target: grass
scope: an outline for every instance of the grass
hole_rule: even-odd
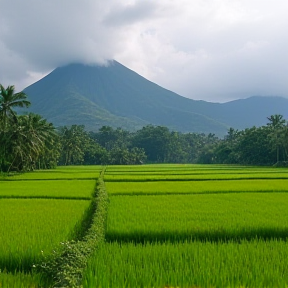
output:
[[[0,181],[0,198],[14,197],[29,198],[35,197],[42,198],[72,198],[90,199],[95,187],[95,180],[51,180],[47,181],[39,180],[25,180],[21,181]]]

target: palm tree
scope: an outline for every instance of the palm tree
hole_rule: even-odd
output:
[[[0,169],[2,170],[5,165],[6,167],[7,157],[8,153],[7,150],[10,144],[9,142],[11,137],[14,135],[11,131],[16,127],[13,127],[16,122],[17,124],[17,113],[12,109],[19,107],[28,107],[31,103],[25,98],[27,98],[26,94],[22,92],[18,93],[14,93],[15,89],[14,86],[9,86],[5,89],[0,83],[0,137],[1,135],[0,142]],[[8,126],[8,122],[11,124]]]
[[[270,127],[271,131],[270,135],[271,137],[271,141],[276,150],[277,156],[276,154],[277,164],[279,161],[279,155],[280,147],[283,141],[284,131],[286,121],[283,119],[283,115],[276,114],[266,118],[270,121],[267,125]]]
[[[17,123],[17,116],[16,118],[17,113],[12,109],[19,107],[29,107],[31,103],[27,99],[27,95],[23,92],[15,93],[15,88],[12,84],[12,86],[9,86],[5,89],[0,83],[0,123],[2,130],[5,130],[7,123],[9,119],[13,119],[15,123],[16,121]]]
[[[85,129],[84,125],[72,125],[70,128],[66,126],[60,128],[59,134],[62,148],[61,154],[61,158],[62,158],[60,162],[65,165],[78,164],[82,164],[84,160],[84,151],[86,147],[89,142],[89,137]]]
[[[42,159],[42,163],[49,149],[49,152],[55,148],[53,148],[57,136],[54,128],[52,124],[47,122],[44,118],[37,114],[30,113],[27,115],[19,116],[18,119],[17,131],[18,141],[14,155],[15,157],[11,163],[11,167],[19,167],[20,164],[21,169],[28,170],[33,170],[36,166],[37,162],[40,167],[41,166],[38,162]]]
[[[17,171],[27,171],[32,170],[35,168],[49,168],[50,164],[50,160],[56,162],[58,157],[57,146],[57,135],[52,124],[48,122],[39,115],[31,113],[27,115],[17,116],[17,123],[12,123],[6,131],[3,140],[3,145],[6,146],[3,154],[2,170],[8,172],[12,170]]]

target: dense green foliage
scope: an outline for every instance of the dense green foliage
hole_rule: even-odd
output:
[[[1,84],[0,87],[0,171],[24,171],[43,168],[51,168],[56,166],[59,154],[56,148],[58,141],[53,125],[49,123],[39,115],[30,113],[26,115],[18,116],[14,108],[22,107],[26,107],[30,105],[26,94],[22,92],[18,93],[14,93],[14,86],[8,86],[6,90]]]
[[[231,128],[228,132],[228,134],[216,147],[212,147],[210,155],[208,154],[203,154],[203,158],[206,157],[206,162],[211,163],[242,163],[254,165],[270,165],[276,163],[279,165],[288,161],[288,126],[282,115],[277,115],[277,114],[267,118],[269,121],[266,126],[248,128],[242,131],[238,131]]]
[[[281,115],[272,115],[269,119],[267,126],[248,128],[242,131],[235,130],[232,128],[229,129],[227,135],[224,139],[220,139],[213,134],[204,135],[204,134],[174,132],[165,127],[148,125],[134,133],[130,133],[119,128],[103,127],[96,133],[91,132],[90,137],[96,140],[102,148],[103,158],[99,157],[100,163],[92,163],[95,164],[138,164],[143,161],[147,157],[147,162],[154,163],[202,163],[213,164],[211,163],[262,165],[272,165],[276,163],[279,165],[286,165],[288,158],[288,127],[285,121]],[[129,148],[131,152],[137,150],[138,160],[133,161],[129,160]],[[87,155],[86,161],[92,158]],[[143,157],[139,157],[140,153]]]
[[[171,131],[165,127],[148,125],[133,133],[120,128],[114,129],[111,127],[104,126],[97,132],[85,133],[84,126],[74,126],[70,128],[65,127],[64,131],[76,130],[81,131],[78,142],[76,141],[77,137],[77,133],[75,132],[70,144],[62,147],[63,150],[60,163],[63,164],[139,164],[144,162],[153,163],[204,163],[208,164],[217,163],[229,164],[272,165],[276,163],[279,165],[286,165],[288,158],[288,126],[281,115],[273,115],[268,119],[278,119],[277,125],[270,122],[265,126],[248,128],[242,131],[238,131],[231,128],[228,131],[227,135],[224,139],[220,139],[213,134],[209,134],[183,133]],[[69,142],[69,133],[61,135],[62,142]],[[67,148],[63,147],[71,147],[71,151]]]
[[[268,122],[266,126],[247,128],[241,131],[230,128],[223,140],[212,134],[185,133],[170,131],[167,127],[148,125],[135,132],[131,132],[121,129],[104,126],[96,132],[87,132],[82,124],[55,128],[39,115],[30,113],[26,115],[17,115],[15,108],[28,107],[30,104],[25,93],[14,93],[14,86],[8,86],[6,90],[1,84],[0,95],[0,171],[4,172],[15,171],[27,171],[38,169],[52,168],[57,165],[124,165],[150,163],[212,163],[262,165],[287,165],[288,155],[288,127],[282,115],[275,114],[267,118]]]
[[[94,133],[85,131],[84,126],[74,125],[70,127],[63,126],[65,127],[60,128],[59,133],[61,145],[61,155],[59,161],[59,165],[83,164],[87,165],[110,164],[139,164],[144,162],[146,158],[143,148],[133,147],[129,144],[130,133],[119,128],[115,130],[110,127],[103,126],[98,133]]]

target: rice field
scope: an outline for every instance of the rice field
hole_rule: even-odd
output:
[[[193,240],[197,239],[204,240],[218,240],[265,238],[284,238],[288,237],[288,211],[287,207],[288,199],[288,193],[247,193],[243,194],[239,193],[225,193],[227,194],[179,195],[149,196],[126,196],[110,197],[110,204],[108,212],[108,216],[106,237],[107,241],[133,241],[137,242],[150,241],[174,241]]]
[[[112,173],[117,173],[130,172],[134,173],[143,172],[154,173],[158,174],[160,172],[166,172],[170,174],[175,174],[175,171],[178,175],[182,172],[186,173],[191,171],[195,172],[208,171],[217,173],[223,171],[253,171],[251,172],[258,171],[277,171],[278,168],[276,169],[272,167],[254,166],[231,165],[219,164],[207,165],[209,164],[147,164],[143,165],[120,165],[108,166],[105,172],[109,174]],[[282,169],[287,170],[287,167]]]
[[[99,174],[103,167],[99,166],[60,166],[55,169],[47,170],[35,170],[35,171],[22,174],[16,174],[8,177],[4,180],[54,180],[63,179],[61,180],[70,179],[74,179],[72,180],[81,179],[87,179],[96,180]]]
[[[48,198],[71,199],[91,199],[95,186],[95,184],[101,170],[101,166],[70,166],[66,167],[57,167],[57,169],[45,170],[39,170],[32,172],[10,176],[0,179],[0,198]]]
[[[59,167],[53,170],[44,170],[4,177],[4,175],[0,180],[0,288],[23,287],[50,287],[45,284],[43,276],[33,270],[33,265],[38,264],[43,261],[44,257],[53,255],[53,249],[57,250],[61,249],[61,243],[81,237],[87,228],[87,224],[91,216],[91,199],[95,189],[96,181],[101,170],[101,166],[80,166],[78,167]]]
[[[170,181],[213,180],[217,180],[258,179],[288,179],[287,168],[272,168],[254,167],[226,165],[175,165],[160,164],[158,165],[133,166],[127,167],[123,166],[111,167],[107,167],[105,174],[105,182],[132,182],[155,181]]]
[[[77,235],[77,230],[82,229],[79,226],[83,217],[90,204],[90,201],[84,200],[27,199],[0,199],[0,267],[1,271],[5,269],[9,271],[20,270],[20,271],[31,270],[33,264],[37,263],[42,259],[42,255],[50,254],[61,242],[75,238]]]
[[[171,174],[173,175],[165,174],[155,175],[153,174],[151,175],[147,173],[133,175],[129,174],[105,174],[105,182],[133,182],[154,181],[152,182],[159,181],[190,181],[195,180],[193,181],[214,180],[232,180],[265,179],[263,180],[270,179],[284,179],[288,180],[288,176],[287,173],[271,173],[267,172],[257,173],[223,173],[202,173],[180,174]]]
[[[288,192],[288,179],[253,179],[255,180],[248,179],[243,180],[227,180],[225,181],[221,180],[191,181],[159,181],[155,182],[151,181],[143,182],[106,182],[106,187],[110,195],[141,195],[146,194],[150,195],[169,194],[202,194],[213,193],[250,192]]]
[[[288,214],[287,210],[288,196],[288,169],[215,165],[147,165],[143,166],[115,166],[106,168],[105,181],[110,200],[107,225],[106,241],[90,260],[83,279],[83,288],[98,287],[156,287],[160,288],[177,287],[198,288],[207,287],[236,287],[240,288],[253,287],[288,287],[288,269],[286,264],[288,257]]]
[[[0,287],[3,288],[34,288],[45,287],[45,282],[42,278],[40,274],[33,273],[33,276],[30,272],[29,274],[22,272],[13,273],[9,272],[2,272],[2,274],[0,270]]]
[[[106,238],[90,259],[83,275],[82,284],[84,288],[133,287],[154,288],[233,288],[288,287],[288,208],[288,168],[252,167],[233,165],[166,165],[107,166],[104,177],[109,199]],[[32,264],[40,262],[43,254],[48,255],[64,241],[77,238],[85,229],[84,220],[90,217],[89,210],[96,181],[103,167],[97,166],[72,166],[59,168],[49,171],[40,171],[0,178],[0,288],[13,287],[49,287],[42,279],[41,275],[31,271]]]
[[[259,288],[264,287],[287,288],[288,278],[287,260],[288,256],[288,241],[280,240],[265,241],[251,240],[253,241],[229,242],[225,243],[213,242],[190,241],[178,243],[172,243],[168,242],[160,243],[155,242],[142,244],[113,242],[102,246],[89,263],[84,275],[83,288],[102,287],[159,287],[163,288],[172,287],[194,288],[199,287],[219,288],[236,287],[240,288],[249,287]]]
[[[94,191],[95,185],[95,180],[89,180],[38,180],[4,181],[0,181],[0,198],[27,198],[58,198],[65,199],[69,198],[84,199],[90,199]]]

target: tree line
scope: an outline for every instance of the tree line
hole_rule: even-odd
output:
[[[59,165],[99,165],[157,163],[188,163],[264,165],[286,165],[288,158],[288,125],[282,115],[273,115],[267,118],[267,125],[260,127],[252,127],[241,131],[230,128],[224,138],[217,137],[213,134],[185,133],[170,131],[167,127],[148,125],[135,132],[131,132],[121,129],[104,126],[96,132],[86,131],[83,125],[64,126],[56,129],[52,124],[38,114],[30,113],[18,116],[17,109],[31,106],[26,94],[22,92],[16,94],[14,86],[4,87],[0,84],[0,171],[4,172],[15,171],[30,171],[36,169],[46,169],[53,168]]]

